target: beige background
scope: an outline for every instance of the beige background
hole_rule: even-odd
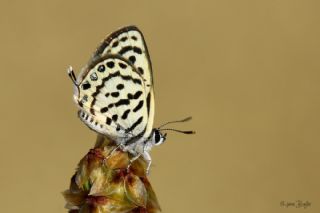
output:
[[[320,186],[319,182],[320,138],[320,26],[320,3],[316,0],[271,0],[265,1],[209,0],[205,1],[187,0],[181,1],[159,0],[111,1],[107,0],[77,1],[43,1],[39,0],[19,1],[4,1],[0,3],[1,112],[0,193],[1,212],[64,212],[64,201],[60,192],[67,188],[77,163],[93,144],[96,134],[84,126],[76,116],[76,108],[72,100],[72,84],[66,73],[67,66],[71,64],[78,71],[85,64],[100,41],[109,33],[124,25],[135,24],[144,32],[153,62],[156,92],[156,109],[155,126],[167,121],[191,115],[195,118],[192,122],[176,126],[182,129],[194,129],[198,132],[194,137],[171,133],[165,144],[153,150],[152,154],[154,162],[150,178],[165,213],[226,212],[246,213],[251,212],[267,213],[274,212],[320,212]],[[281,200],[286,201],[302,200],[312,202],[308,209],[280,207]]]

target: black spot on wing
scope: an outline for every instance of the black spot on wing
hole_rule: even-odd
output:
[[[84,95],[82,98],[82,103],[84,103],[88,101],[88,95]]]
[[[141,48],[137,47],[134,46],[133,49],[134,52],[140,54],[142,54],[142,52]]]
[[[150,91],[147,97],[147,101],[146,99],[147,103],[147,110],[149,116],[150,108],[151,95]]]
[[[133,49],[132,46],[126,46],[122,48],[119,52],[120,55],[122,55],[129,51]]]
[[[132,51],[138,54],[142,54],[142,49],[138,47],[134,46],[126,46],[122,48],[119,52],[120,55],[122,55],[128,52],[128,51]]]
[[[136,36],[132,36],[131,38],[136,41],[137,41],[137,37]]]
[[[90,107],[90,111],[92,115],[95,115],[95,113],[94,109]]]
[[[133,56],[131,56],[128,58],[131,63],[134,64],[136,60],[136,57],[132,55]]]
[[[90,75],[90,79],[93,81],[96,81],[98,78],[97,74],[95,72]]]
[[[143,68],[139,67],[137,68],[141,75],[142,74],[143,76],[144,72]]]
[[[123,63],[119,62],[119,66],[123,69],[127,68],[127,65]]]
[[[91,88],[91,84],[88,82],[86,82],[82,84],[82,88],[83,90],[87,90],[87,89]]]
[[[124,84],[119,84],[115,87],[119,90],[125,89],[124,88]]]
[[[127,99],[137,99],[142,95],[142,91],[138,91],[134,94],[128,93],[127,97],[129,98]]]
[[[112,116],[112,120],[116,122],[118,118],[118,115],[116,114]]]
[[[133,98],[135,99],[137,99],[142,95],[142,91],[138,91],[134,94]]]
[[[112,92],[111,95],[113,97],[119,97],[119,92]]]
[[[108,116],[106,119],[106,124],[109,125],[110,125],[112,121]]]
[[[118,119],[118,115],[113,115],[112,118],[112,120],[116,122]]]
[[[122,37],[120,40],[123,42],[124,42],[129,38],[127,37]]]
[[[114,63],[113,61],[110,61],[105,64],[110,68],[113,68],[115,64]]]
[[[120,99],[119,101],[115,103],[116,108],[117,107],[123,105],[129,105],[130,103],[131,102],[127,99]]]
[[[139,117],[139,119],[136,119],[138,120],[134,122],[132,126],[127,129],[126,128],[126,132],[130,132],[134,130],[143,120],[143,116]]]
[[[118,41],[115,41],[112,45],[113,48],[117,47],[119,43]]]
[[[104,72],[105,70],[105,66],[103,65],[99,65],[97,69],[99,72]]]
[[[121,118],[124,120],[128,117],[128,113],[129,114],[131,110],[129,109],[128,109],[122,114]]]
[[[139,111],[142,107],[144,102],[143,101],[142,99],[141,102],[140,100],[138,104],[133,110],[133,112],[135,112]]]
[[[99,110],[101,111],[99,112],[104,113],[108,111],[108,107],[104,107]]]

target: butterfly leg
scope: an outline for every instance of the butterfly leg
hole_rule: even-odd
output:
[[[150,152],[144,151],[144,154],[143,152],[142,157],[146,160],[147,164],[146,174],[149,175],[151,165],[152,161],[151,157],[149,153]]]
[[[130,167],[133,162],[139,158],[142,154],[140,153],[136,154],[135,156],[131,158],[127,167],[127,169],[128,171]]]
[[[105,160],[109,159],[120,147],[123,151],[124,147],[122,144],[120,144],[112,150],[105,159]]]

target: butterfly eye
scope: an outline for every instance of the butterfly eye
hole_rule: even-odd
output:
[[[160,142],[161,138],[159,131],[157,131],[156,129],[154,138],[155,140],[155,144],[158,144]]]
[[[154,145],[157,145],[155,146],[162,144],[165,140],[166,139],[164,134],[163,136],[160,131],[156,129],[154,132]]]

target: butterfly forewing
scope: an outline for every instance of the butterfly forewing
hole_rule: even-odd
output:
[[[129,26],[121,29],[113,33],[105,39],[99,47],[93,57],[102,56],[108,54],[118,54],[131,62],[134,65],[136,69],[142,76],[145,82],[146,89],[147,93],[150,91],[153,83],[152,76],[152,70],[151,63],[149,55],[145,41],[142,33],[137,27],[133,26]]]
[[[149,118],[150,102],[143,77],[141,75],[129,61],[118,55],[107,55],[99,59],[89,66],[89,71],[87,72],[79,86],[79,90],[78,101],[80,108],[79,116],[84,123],[92,129],[109,137],[121,143],[125,143],[135,137],[144,135],[147,131],[151,131],[147,127]]]
[[[89,62],[79,75],[77,79],[77,84],[80,91],[75,93],[74,97],[80,108],[79,116],[84,123],[92,129],[102,134],[106,135],[120,143],[128,142],[128,140],[138,139],[141,141],[146,140],[150,135],[152,131],[154,112],[154,97],[153,90],[152,69],[148,51],[143,35],[137,27],[133,26],[129,26],[120,29],[107,37],[98,48]]]

